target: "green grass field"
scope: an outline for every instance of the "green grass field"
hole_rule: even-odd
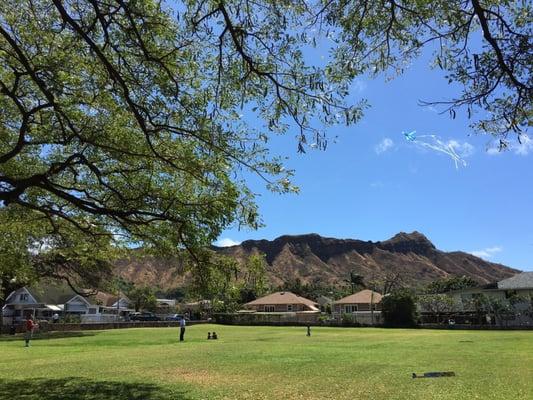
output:
[[[79,399],[87,400],[210,399],[479,399],[533,399],[533,331],[486,331],[391,330],[364,328],[313,328],[312,337],[305,337],[305,328],[287,327],[243,327],[196,325],[187,328],[186,342],[178,343],[176,328],[114,330],[54,335],[34,340],[30,348],[24,348],[22,338],[0,338],[0,399],[26,400]],[[445,378],[411,379],[411,372],[423,373],[431,371],[454,371],[457,376]],[[219,341],[206,341],[207,332],[215,330],[219,335]]]

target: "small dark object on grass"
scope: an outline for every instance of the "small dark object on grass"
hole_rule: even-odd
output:
[[[451,371],[448,371],[444,372],[429,372],[425,373],[422,375],[417,375],[416,373],[412,373],[412,377],[413,379],[418,378],[429,378],[444,377],[448,377],[455,376],[455,373]]]
[[[473,341],[469,340],[462,340],[464,341],[459,341],[459,343],[473,343]]]
[[[213,340],[217,340],[218,338],[217,334],[215,333],[217,332],[213,332],[212,334],[212,338]]]
[[[208,332],[207,340],[211,340],[212,339],[211,332]]]
[[[307,326],[307,336],[311,336],[311,327],[309,326]]]

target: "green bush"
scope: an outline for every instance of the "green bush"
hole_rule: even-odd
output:
[[[396,327],[411,327],[416,325],[417,316],[416,311],[416,297],[409,289],[400,289],[389,294],[383,297],[382,302],[382,314],[385,326]]]

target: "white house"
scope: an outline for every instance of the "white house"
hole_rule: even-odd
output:
[[[505,320],[505,324],[516,326],[533,326],[533,272],[523,272],[514,276],[495,283],[483,286],[452,291],[446,293],[454,300],[455,308],[461,312],[475,312],[476,300],[484,296],[489,299],[504,304],[512,305],[514,311],[511,315],[512,319]],[[503,321],[495,321],[499,324]]]
[[[14,321],[20,323],[29,313],[37,319],[50,319],[55,312],[62,316],[71,315],[78,315],[83,322],[100,322],[106,320],[116,320],[133,311],[129,306],[129,300],[124,296],[114,296],[101,291],[89,296],[82,296],[76,293],[69,287],[63,284],[44,284],[34,287],[23,287],[13,292],[7,297],[5,306],[3,308],[4,323],[9,324]]]

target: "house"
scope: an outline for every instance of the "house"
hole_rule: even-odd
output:
[[[495,283],[482,286],[451,291],[446,294],[452,297],[461,310],[467,310],[472,309],[474,300],[480,296],[484,295],[493,300],[498,300],[503,302],[507,302],[515,299],[522,300],[518,302],[530,303],[533,302],[533,272],[523,272],[511,277]]]
[[[318,304],[315,302],[290,292],[276,292],[245,304],[245,308],[257,312],[312,312],[314,313],[319,312]]]
[[[333,303],[333,316],[340,321],[353,322],[361,324],[370,325],[381,324],[381,301],[383,296],[379,293],[371,290],[366,289],[343,298]]]
[[[450,291],[443,294],[448,296],[452,300],[440,314],[436,312],[419,303],[420,314],[424,322],[433,323],[451,318],[458,323],[465,324],[482,324],[506,326],[533,326],[533,272],[523,272],[503,280],[485,285]]]
[[[32,287],[23,287],[11,293],[6,299],[6,303],[2,310],[5,323],[20,322],[29,314],[40,320],[50,320],[53,314],[57,313],[64,317],[68,315],[73,316],[78,316],[85,322],[100,322],[107,315],[115,315],[114,320],[118,316],[122,316],[134,310],[129,309],[129,300],[123,296],[115,296],[102,292],[98,292],[90,296],[85,297],[73,291],[69,286],[62,284],[47,283]]]
[[[383,296],[379,293],[366,289],[343,298],[334,302],[334,313],[341,314],[348,314],[360,312],[381,311],[381,301]]]
[[[533,326],[533,272],[523,272],[498,282],[480,287],[469,288],[452,291],[445,293],[453,299],[454,307],[457,312],[477,312],[479,300],[484,298],[494,303],[511,306],[513,310],[504,322],[501,315],[494,315],[491,321],[493,323],[520,326]]]
[[[87,297],[79,296],[78,294],[76,301],[85,302],[86,313],[79,314],[82,322],[114,322],[123,318],[127,318],[129,314],[135,311],[130,304],[130,300],[122,294],[114,295],[99,291],[97,293]],[[70,314],[73,303],[72,301],[66,305],[69,307],[65,311]]]
[[[20,322],[29,314],[33,315],[38,319],[50,319],[54,313],[63,313],[65,303],[72,298],[75,293],[69,288],[64,286],[48,285],[44,285],[40,288],[30,287],[23,287],[10,293],[7,297],[2,311],[5,325],[14,322]]]
[[[156,304],[157,312],[162,313],[171,313],[175,312],[176,308],[176,300],[174,299],[156,299]]]
[[[322,295],[317,298],[317,302],[320,308],[320,310],[324,312],[328,310],[328,307],[330,311],[331,309],[332,311],[333,307],[334,300],[328,297]]]

